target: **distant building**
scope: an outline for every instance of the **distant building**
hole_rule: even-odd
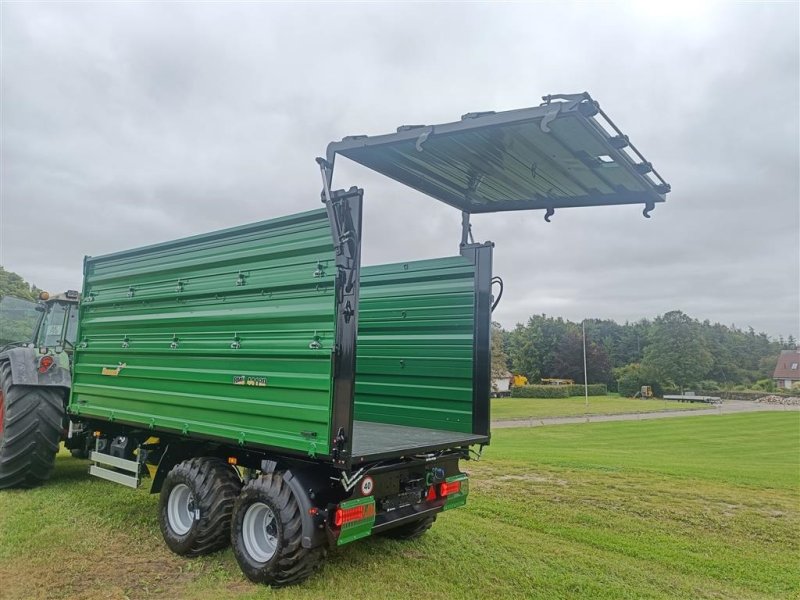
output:
[[[783,350],[778,360],[775,370],[773,374],[773,378],[778,388],[788,389],[792,388],[793,384],[800,381],[800,351],[796,350]]]

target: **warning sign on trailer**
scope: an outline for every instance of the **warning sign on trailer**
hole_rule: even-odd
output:
[[[372,494],[374,486],[374,482],[371,477],[367,476],[362,480],[360,489],[363,496],[367,496]]]

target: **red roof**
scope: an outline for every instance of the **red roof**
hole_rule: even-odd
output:
[[[783,379],[800,380],[800,351],[794,350],[783,350],[778,360],[773,376],[774,379]]]

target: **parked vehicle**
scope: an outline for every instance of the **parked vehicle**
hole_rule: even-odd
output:
[[[62,441],[77,457],[88,458],[91,437],[77,426],[73,431],[66,416],[66,407],[69,396],[71,364],[78,323],[78,291],[71,290],[57,295],[41,292],[38,302],[7,296],[0,299],[0,489],[15,487],[31,487],[46,481],[52,472],[55,455]]]
[[[85,260],[69,413],[73,422],[95,433],[99,442],[126,439],[133,449],[129,458],[93,451],[91,474],[133,487],[140,485],[144,464],[155,466],[150,491],[159,494],[159,521],[165,542],[175,553],[194,557],[231,545],[243,573],[253,581],[279,586],[301,582],[320,566],[328,550],[377,533],[406,541],[426,533],[441,512],[465,505],[470,485],[460,461],[478,457],[490,440],[490,341],[493,242],[475,243],[470,226],[471,214],[511,210],[544,209],[548,220],[558,207],[644,203],[646,216],[670,189],[587,94],[546,97],[542,106],[514,111],[466,114],[460,121],[437,126],[404,126],[387,136],[350,136],[328,146],[326,157],[317,159],[322,177],[322,209]],[[361,263],[363,189],[331,189],[336,156],[350,159],[459,209],[462,219],[461,239],[455,256],[370,266]]]
[[[511,389],[513,386],[513,381],[514,377],[510,372],[506,372],[492,378],[491,391],[491,397],[495,398],[502,397],[509,397],[511,394]]]

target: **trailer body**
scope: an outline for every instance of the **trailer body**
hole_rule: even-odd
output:
[[[325,461],[344,468],[370,460],[488,441],[488,396],[477,409],[484,421],[475,420],[474,372],[476,324],[489,328],[489,307],[476,316],[476,265],[463,256],[363,268],[353,265],[361,280],[361,296],[351,318],[356,360],[344,361],[345,341],[336,332],[336,287],[349,285],[337,278],[336,251],[327,212],[322,209],[171,242],[86,260],[79,338],[76,352],[71,411],[76,417],[97,419],[147,430]],[[343,397],[337,394],[336,378],[355,380]],[[351,416],[335,421],[336,409]],[[478,360],[488,365],[488,348]],[[359,365],[345,374],[345,365]]]

